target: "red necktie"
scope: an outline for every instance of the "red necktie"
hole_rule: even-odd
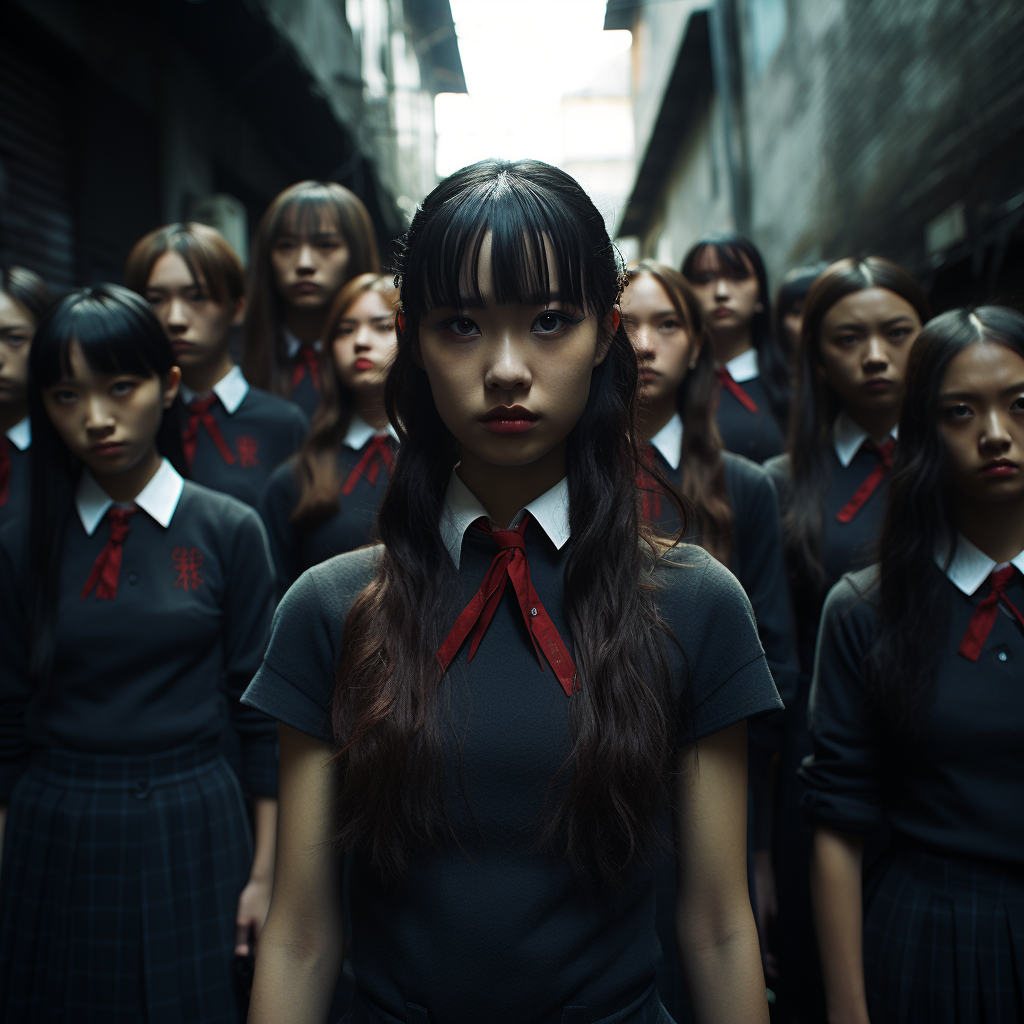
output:
[[[217,396],[212,393],[203,398],[194,398],[187,406],[190,413],[189,421],[183,433],[182,443],[187,465],[191,468],[197,444],[199,423],[202,423],[226,463],[233,464],[235,459],[211,411],[213,403],[217,400]]]
[[[892,466],[895,444],[894,439],[888,439],[880,445],[871,440],[866,441],[863,446],[867,450],[875,451],[880,457],[879,463],[863,481],[847,504],[837,513],[836,517],[840,522],[849,523],[874,492]]]
[[[12,459],[9,448],[10,443],[6,437],[0,437],[0,506],[5,505],[8,499],[9,493],[9,486],[12,473]]]
[[[1014,573],[1014,567],[1009,565],[991,574],[991,588],[989,593],[974,610],[967,630],[958,650],[959,653],[973,662],[978,660],[985,642],[996,620],[1000,599],[1008,608],[1024,628],[1024,616],[1009,600],[1005,593]]]
[[[129,531],[129,520],[136,510],[111,507],[107,513],[111,528],[110,538],[96,559],[80,596],[83,601],[95,586],[97,599],[113,600],[116,596],[124,543]]]
[[[308,345],[302,345],[297,352],[293,362],[292,379],[292,389],[296,388],[304,376],[308,373],[312,380],[315,389],[319,391],[319,357],[315,347]]]
[[[721,386],[725,387],[748,411],[755,414],[759,411],[757,405],[747,392],[735,381],[726,367],[720,365],[715,371]]]
[[[393,458],[390,435],[375,435],[366,448],[361,458],[347,479],[342,489],[342,494],[346,496],[350,495],[361,475],[365,475],[373,488],[382,463],[390,470]]]
[[[437,655],[443,675],[467,638],[471,639],[467,661],[472,660],[503,595],[506,583],[510,579],[542,670],[544,659],[548,661],[568,697],[577,689],[575,666],[567,649],[532,585],[525,548],[524,535],[529,516],[524,516],[523,522],[516,530],[498,531],[481,527],[494,541],[499,548],[478,591],[459,617]]]
[[[637,485],[641,491],[642,507],[642,514],[648,522],[653,522],[661,516],[661,491],[654,477],[644,469],[640,469],[637,474]],[[653,465],[655,458],[654,446],[648,444],[644,450],[643,455],[645,462],[649,465]]]

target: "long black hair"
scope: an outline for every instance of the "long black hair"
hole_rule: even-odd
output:
[[[811,265],[794,267],[786,272],[777,290],[772,312],[773,335],[777,344],[787,359],[792,362],[795,356],[795,347],[791,347],[784,326],[784,319],[799,304],[803,303],[814,281],[829,266],[824,260]]]
[[[106,284],[71,292],[51,308],[38,325],[29,357],[29,411],[31,424],[29,544],[30,548],[29,607],[31,627],[31,675],[35,685],[46,685],[52,667],[58,593],[59,567],[65,526],[71,511],[82,464],[65,446],[45,411],[42,392],[70,373],[70,348],[76,341],[88,365],[99,373],[127,373],[164,378],[176,362],[169,340],[146,300],[121,285]],[[156,438],[157,449],[185,476],[182,448],[178,398],[163,414]]]
[[[551,788],[564,793],[555,812],[546,814],[541,842],[566,857],[582,877],[613,879],[656,837],[657,815],[667,795],[675,725],[670,703],[665,633],[654,600],[655,543],[640,517],[636,475],[642,464],[636,427],[638,368],[636,353],[621,325],[609,336],[608,316],[625,282],[601,216],[582,188],[567,173],[541,162],[485,160],[456,172],[431,191],[413,220],[401,249],[398,352],[386,384],[386,410],[402,441],[378,517],[384,548],[375,579],[359,596],[346,618],[332,720],[338,744],[340,846],[366,847],[380,870],[400,875],[410,846],[435,843],[447,829],[440,787],[442,682],[435,655],[457,612],[437,596],[455,591],[455,571],[439,531],[445,492],[458,457],[458,446],[439,416],[425,371],[415,361],[422,314],[441,305],[462,308],[480,299],[477,269],[482,244],[490,236],[493,286],[498,303],[547,302],[555,272],[562,299],[596,318],[608,355],[593,371],[587,407],[569,436],[566,456],[572,545],[565,571],[565,611],[581,688],[568,700],[573,749]]]
[[[762,309],[754,314],[751,325],[751,339],[758,356],[758,378],[765,390],[772,413],[783,433],[787,430],[791,399],[791,377],[788,358],[776,342],[772,332],[771,302],[766,268],[759,250],[747,237],[735,232],[708,234],[697,241],[685,255],[681,269],[683,276],[692,283],[696,272],[696,262],[707,248],[713,249],[721,265],[744,275],[748,272],[742,256],[751,262],[758,284],[758,300]]]
[[[935,553],[946,552],[946,568],[956,554],[957,532],[946,456],[939,428],[941,383],[953,359],[970,346],[983,342],[1001,344],[1024,356],[1024,315],[998,306],[950,310],[932,319],[917,338],[909,358],[905,398],[899,425],[899,435],[880,547],[880,623],[878,637],[864,660],[869,699],[879,717],[896,731],[913,733],[934,682],[950,616],[949,589],[935,585]]]
[[[53,302],[53,297],[44,280],[37,273],[19,266],[11,265],[0,269],[0,291],[4,292],[29,312],[37,324]]]

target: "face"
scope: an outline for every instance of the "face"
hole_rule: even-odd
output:
[[[736,250],[743,266],[739,269],[734,269],[720,260],[714,247],[706,246],[695,259],[691,283],[699,299],[710,329],[735,329],[749,326],[755,314],[764,310],[759,298],[759,284],[753,265],[745,254]]]
[[[939,428],[954,489],[969,498],[986,501],[1002,501],[1024,497],[1024,359],[1016,351],[997,343],[979,342],[960,352],[951,362],[941,382],[939,398]]]
[[[352,304],[340,320],[334,336],[332,351],[337,374],[342,383],[354,392],[382,388],[396,350],[395,314],[392,307],[379,292],[366,291]]]
[[[695,366],[700,350],[700,342],[693,339],[688,327],[676,311],[665,289],[651,273],[644,272],[633,277],[624,292],[621,304],[622,318],[629,336],[638,354],[642,395],[645,401],[654,404],[664,401],[673,402],[687,372]]]
[[[541,304],[496,304],[491,277],[489,234],[481,247],[478,271],[483,306],[463,309],[436,308],[423,315],[419,329],[419,361],[426,371],[439,415],[462,449],[487,464],[516,467],[534,462],[561,446],[581,417],[587,403],[593,369],[604,359],[608,342],[600,343],[596,317],[557,298],[558,283],[553,272],[551,300]]]
[[[327,307],[346,280],[350,254],[348,243],[329,214],[324,213],[312,230],[303,230],[288,221],[287,217],[271,248],[271,265],[276,289],[288,307],[303,310],[314,310]]]
[[[244,315],[244,298],[233,305],[224,305],[214,301],[202,276],[193,277],[184,259],[175,251],[168,251],[157,259],[150,274],[145,294],[168,336],[180,365],[185,368],[204,365],[222,356],[228,344],[228,331],[232,325],[240,323]]]
[[[881,288],[869,288],[847,295],[830,308],[823,319],[820,330],[820,350],[821,369],[827,382],[836,392],[844,408],[851,414],[877,414],[888,411],[898,412],[903,400],[905,371],[911,348],[921,329],[921,321],[913,306],[894,292]]]
[[[86,361],[78,342],[73,342],[69,349],[70,374],[42,391],[45,409],[57,432],[70,451],[97,475],[108,476],[132,470],[152,449],[164,409],[169,408],[177,393],[180,371],[175,366],[163,382],[156,375],[144,376],[128,373],[107,374],[93,370]]]
[[[28,374],[28,355],[36,325],[34,317],[19,303],[0,289],[0,405],[25,402]]]

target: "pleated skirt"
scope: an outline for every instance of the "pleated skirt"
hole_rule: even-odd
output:
[[[184,1021],[233,1024],[238,1020],[232,973],[236,905],[251,865],[251,839],[239,782],[214,745],[185,747],[149,756],[96,755],[61,751],[39,751],[13,790],[8,810],[0,875],[0,1017],[5,1023],[73,1021],[77,1024],[179,1024]]]
[[[1024,869],[938,855],[919,848],[900,845],[891,849],[890,859],[867,896],[864,933],[865,979],[872,1024],[1018,1024],[1024,1020]]]

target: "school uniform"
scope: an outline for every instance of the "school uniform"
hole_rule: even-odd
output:
[[[252,850],[240,783],[218,752],[226,693],[234,726],[242,738],[243,786],[256,796],[276,794],[275,723],[238,701],[264,651],[272,606],[272,571],[257,513],[229,497],[186,481],[165,461],[132,504],[115,506],[87,471],[83,470],[61,548],[53,671],[45,687],[29,681],[24,530],[16,522],[0,532],[0,802],[9,802],[0,882],[0,1016],[7,1022],[50,1019],[108,1022],[236,1021],[232,977],[236,904],[250,871]]]
[[[948,604],[948,628],[942,631],[939,667],[913,733],[880,728],[865,706],[862,661],[878,634],[877,569],[848,574],[832,590],[825,605],[810,707],[814,754],[802,771],[808,787],[803,804],[815,823],[848,833],[866,833],[885,824],[893,840],[864,897],[864,971],[871,1021],[907,1024],[1008,1024],[1024,1019],[1024,698],[1021,688],[1024,641],[1024,553],[1000,567],[961,536],[948,571],[930,569]]]
[[[28,501],[29,481],[29,459],[28,452],[31,442],[30,419],[26,416],[0,436],[0,526],[20,515]]]
[[[571,552],[565,479],[524,508],[508,531],[486,532],[486,511],[453,472],[439,528],[453,565],[436,586],[453,628],[441,646],[443,735],[442,796],[453,834],[436,848],[414,850],[402,885],[385,884],[360,848],[355,851],[351,878],[352,960],[366,1019],[440,1024],[597,1022],[605,1018],[626,1024],[662,1020],[653,984],[659,949],[655,932],[653,868],[637,860],[616,887],[585,887],[562,857],[538,847],[544,812],[559,804],[567,779],[559,773],[572,747],[567,709],[576,687],[589,685],[575,674],[563,598],[563,574]],[[676,708],[682,708],[676,733],[680,747],[779,705],[747,601],[731,574],[700,549],[683,545],[668,554],[656,575],[658,608],[680,644],[666,644]],[[263,666],[242,700],[323,742],[334,743],[330,711],[342,628],[353,599],[373,579],[380,548],[368,548],[331,559],[307,571],[282,600]],[[471,602],[495,571],[504,582],[504,594],[476,617]],[[525,562],[532,591],[520,598],[505,571],[521,573]],[[681,693],[686,679],[692,700]]]
[[[812,753],[813,747],[807,723],[807,709],[819,625],[825,596],[845,573],[868,566],[877,560],[877,546],[887,503],[888,473],[894,452],[888,443],[882,450],[842,411],[834,422],[823,513],[820,555],[826,573],[823,587],[816,586],[805,579],[792,588],[800,671],[795,700],[787,706],[777,797],[775,864],[778,902],[778,953],[784,986],[809,1018],[824,1017],[824,1000],[810,898],[809,879],[812,827],[799,806],[803,788],[797,774],[801,761]],[[792,497],[788,454],[765,464],[775,483],[784,514]],[[799,580],[803,573],[790,573]],[[889,441],[895,442],[895,428]]]
[[[280,592],[284,592],[306,569],[336,555],[370,543],[375,539],[377,514],[389,476],[391,461],[397,448],[397,436],[391,426],[378,432],[354,413],[338,455],[338,471],[342,486],[337,513],[316,524],[293,523],[290,518],[299,501],[301,490],[294,459],[280,466],[270,477],[260,504],[260,511],[267,529]]]
[[[294,403],[311,419],[319,403],[319,354],[321,347],[320,340],[310,344],[302,343],[288,328],[282,327],[288,362],[287,372],[290,377],[291,385],[290,400]]]
[[[183,411],[183,445],[192,480],[210,488],[233,496],[255,508],[272,471],[301,447],[309,427],[308,418],[294,403],[249,385],[238,366],[234,366],[208,393],[200,394],[182,384],[180,392],[185,407]]]
[[[785,451],[784,430],[773,414],[767,391],[760,378],[758,352],[752,348],[716,368],[720,385],[717,424],[726,449],[760,463]]]

